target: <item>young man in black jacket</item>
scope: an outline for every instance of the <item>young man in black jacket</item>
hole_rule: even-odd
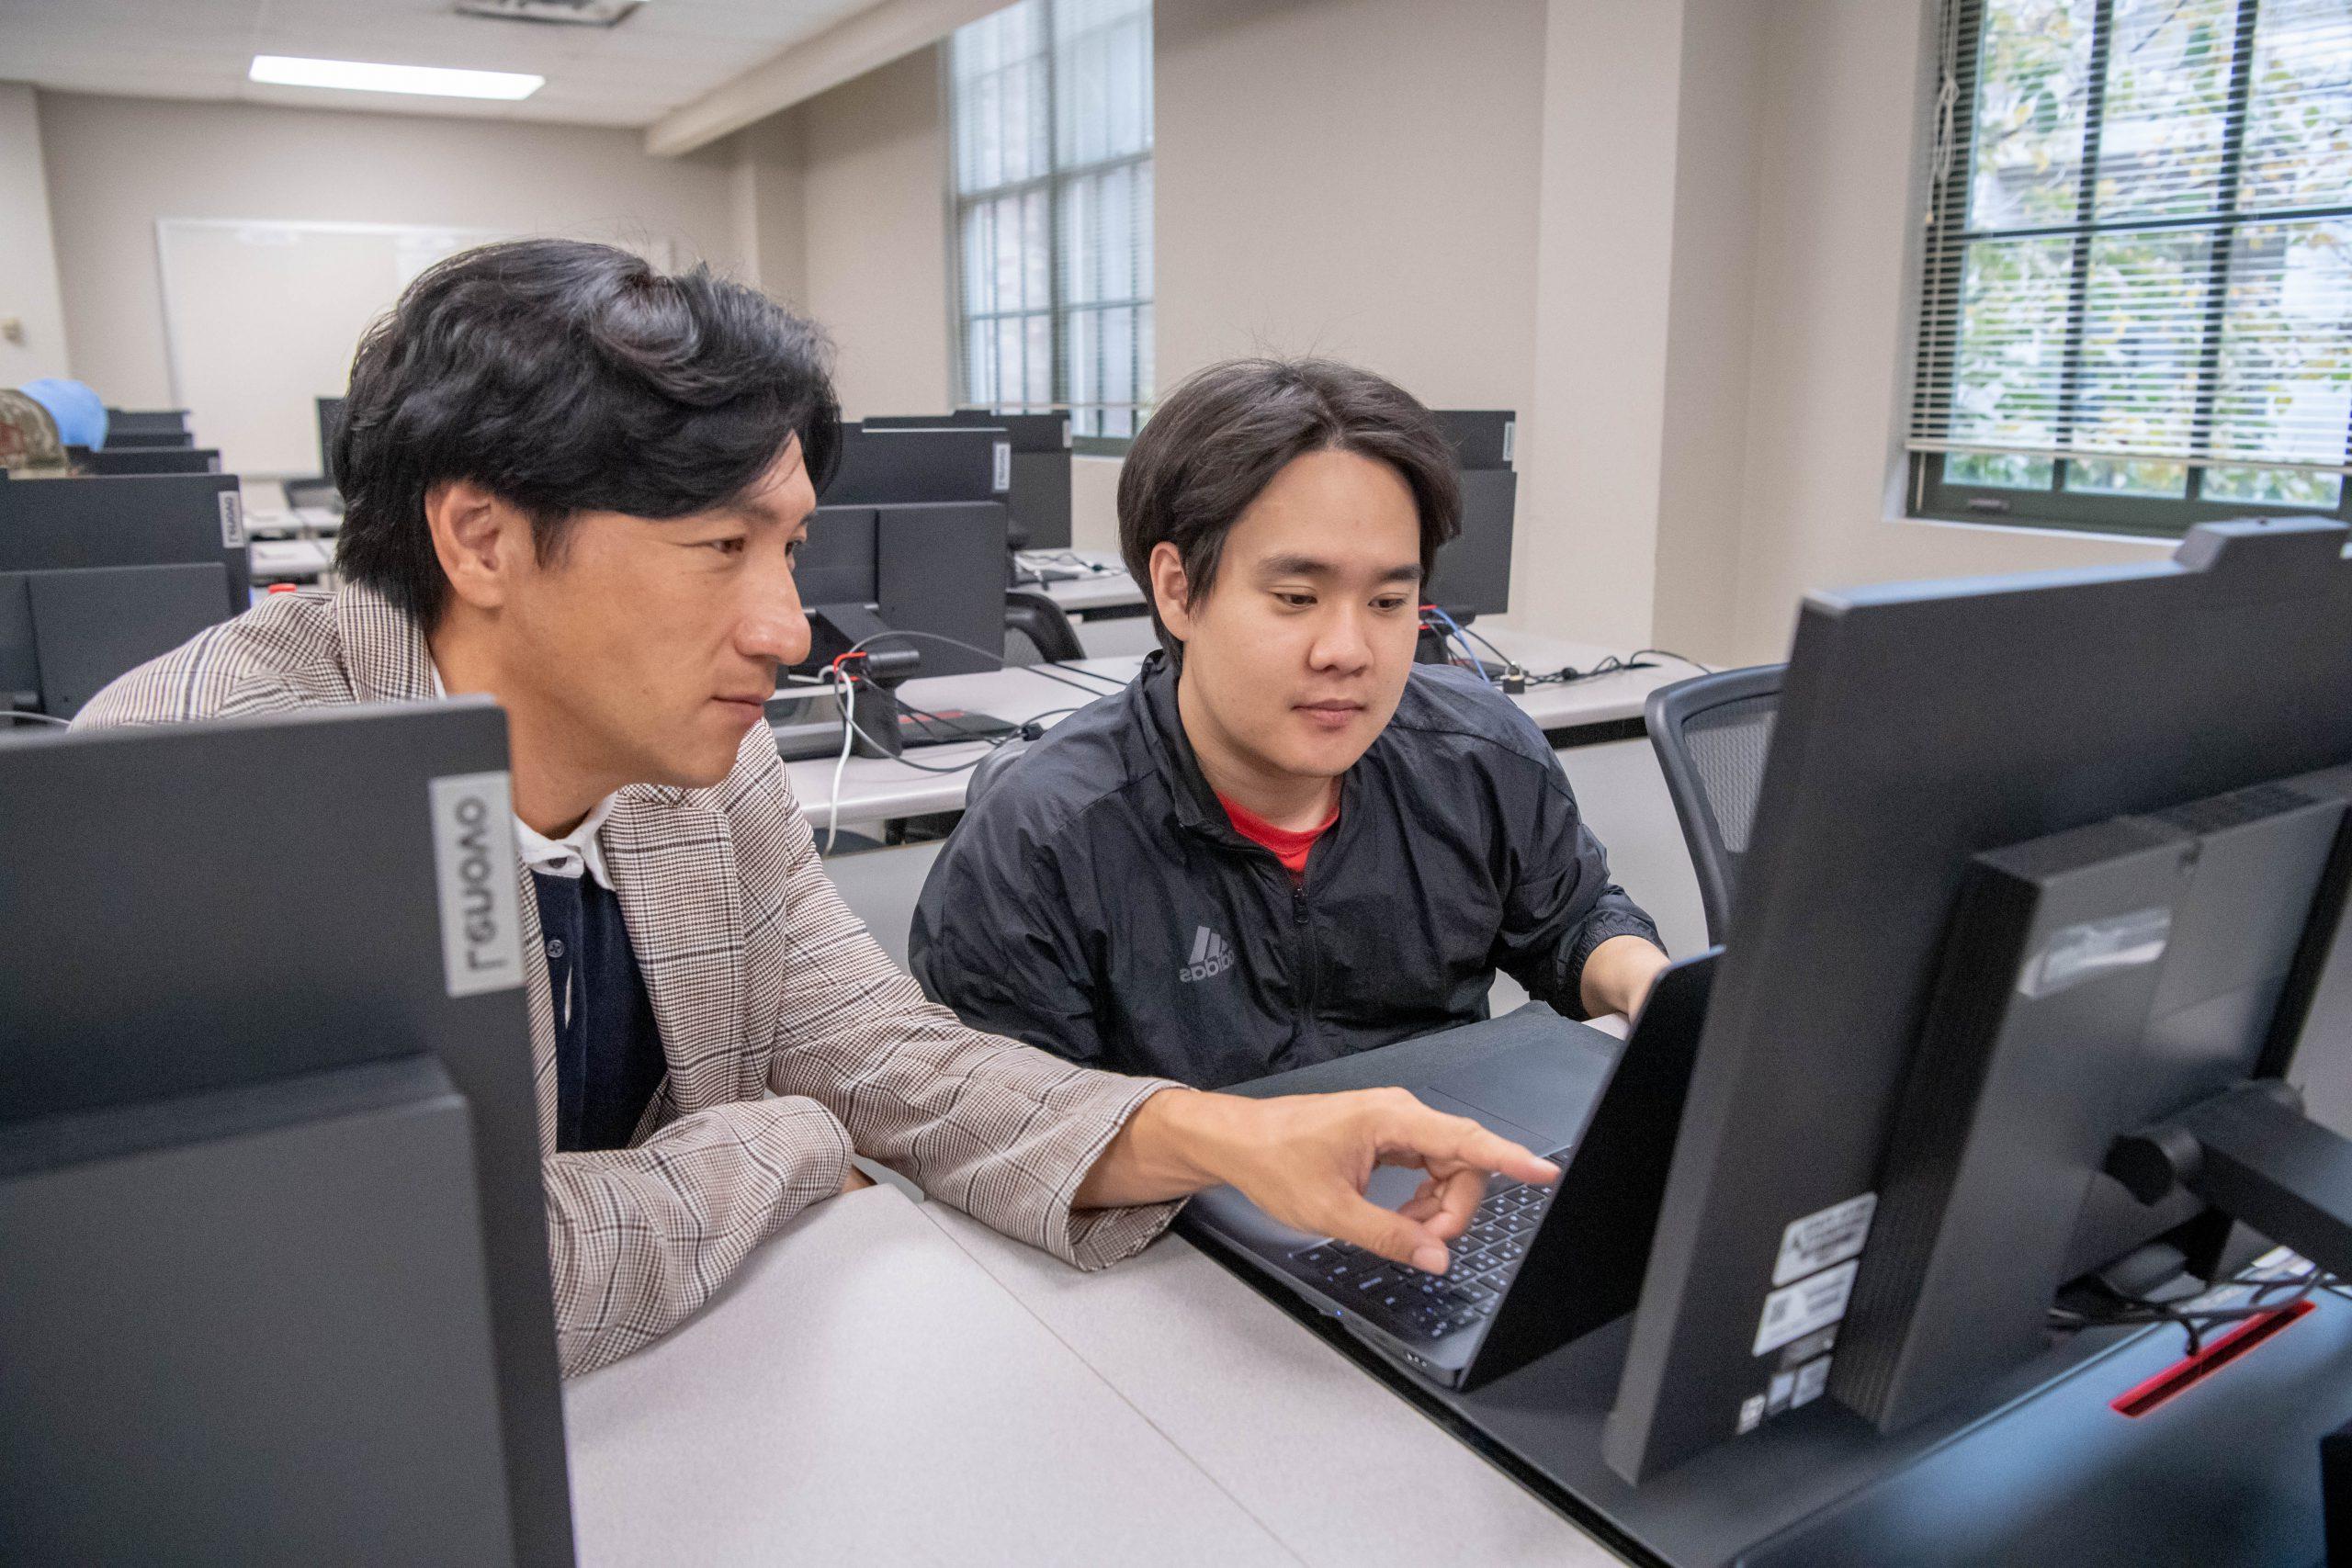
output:
[[[975,1026],[1012,1035],[1080,1063],[1218,1087],[1482,1018],[1497,968],[1571,1016],[1636,1010],[1666,960],[1650,919],[1616,886],[1543,733],[1504,696],[1468,672],[1414,664],[1421,584],[1460,515],[1452,455],[1433,415],[1380,377],[1330,362],[1250,360],[1212,367],[1168,398],[1131,447],[1118,491],[1123,556],[1149,597],[1162,649],[1131,686],[1073,715],[1007,768],[947,841],[918,904],[911,965],[926,990]]]

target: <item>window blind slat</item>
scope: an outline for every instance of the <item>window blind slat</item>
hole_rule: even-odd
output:
[[[2193,468],[2213,470],[2224,493],[2257,474],[2343,476],[2352,431],[2352,0],[1951,0],[1944,72],[1952,98],[1951,158],[1928,213],[1910,448],[1970,457],[1980,483],[2042,483],[2052,463],[2076,464],[2096,486],[2114,465],[2139,465],[2132,484],[2175,485]]]

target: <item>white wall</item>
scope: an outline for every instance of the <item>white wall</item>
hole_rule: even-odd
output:
[[[1439,17],[1422,0],[1158,0],[1154,7],[1158,368],[1162,391],[1208,362],[1238,355],[1319,353],[1355,361],[1394,378],[1433,406],[1525,408],[1532,386],[1528,325],[1535,293],[1535,179],[1543,88],[1543,6],[1534,0],[1494,0]]]
[[[18,321],[22,343],[0,335],[0,387],[15,387],[35,378],[70,375],[64,313],[54,257],[51,219],[44,171],[43,148],[33,88],[20,84],[0,82],[0,319]]]
[[[808,310],[832,333],[840,351],[840,391],[848,415],[939,412],[950,406],[945,182],[947,159],[938,50],[926,48],[787,110],[799,118]]]
[[[725,152],[663,161],[646,156],[635,131],[284,108],[254,105],[129,99],[41,92],[37,100],[73,371],[118,406],[159,406],[170,400],[154,223],[160,218],[310,220],[451,226],[604,237],[668,236],[682,261],[703,257],[732,271],[741,268]]]
[[[1741,545],[1732,652],[1747,660],[1781,658],[1803,592],[1869,581],[2093,566],[2169,555],[2170,546],[2023,529],[1911,522],[1901,518],[1899,434],[1909,365],[1930,81],[1931,0],[1772,0],[1758,142],[1761,150]]]

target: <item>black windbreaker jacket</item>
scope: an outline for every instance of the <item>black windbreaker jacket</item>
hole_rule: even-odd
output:
[[[976,1027],[1020,1039],[1081,1064],[1217,1087],[1485,1018],[1491,976],[1498,967],[1565,1014],[1582,1017],[1577,989],[1585,959],[1600,942],[1626,933],[1659,940],[1650,919],[1610,880],[1604,848],[1584,826],[1562,768],[1536,726],[1504,696],[1463,671],[1417,665],[1391,723],[1342,779],[1339,821],[1315,843],[1299,886],[1272,853],[1237,832],[1199,769],[1177,715],[1175,671],[1156,653],[1134,683],[1063,721],[1008,768],[949,837],[917,905],[910,939],[911,967],[927,993]]]

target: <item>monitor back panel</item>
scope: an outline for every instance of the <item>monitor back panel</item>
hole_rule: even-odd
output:
[[[221,465],[218,449],[162,446],[124,446],[97,450],[80,447],[68,447],[68,459],[75,469],[87,477],[111,477],[218,473]]]
[[[1738,1432],[1743,1408],[1779,1367],[1766,1320],[1791,1228],[1876,1190],[1894,1108],[1939,967],[1942,943],[1972,855],[2125,813],[2154,810],[2352,761],[2352,562],[2342,525],[2290,522],[2218,525],[2193,532],[2176,560],[2142,567],[1961,582],[1889,585],[1808,599],[1801,617],[1778,726],[1611,1432],[1610,1459],[1623,1474],[1645,1473]]]
[[[989,501],[1001,498],[1011,482],[1009,440],[992,429],[944,427],[913,429],[843,425],[840,464],[820,500],[827,506]]]
[[[89,478],[16,483],[0,488],[0,572],[219,562],[228,576],[227,614],[240,614],[250,603],[250,569],[240,491],[235,478],[220,474]]]
[[[134,1100],[184,1099],[398,1061],[427,1045],[466,1101],[493,1268],[490,1301],[501,1369],[502,1421],[518,1521],[537,1540],[570,1536],[529,1030],[516,924],[521,892],[508,813],[503,716],[485,699],[444,704],[328,708],[276,718],[0,738],[0,923],[10,958],[0,969],[0,1124],[99,1114]]]
[[[923,632],[969,645],[958,649],[929,640],[907,639],[922,657],[920,674],[924,677],[986,672],[1001,667],[1006,592],[1006,513],[1001,503],[984,502],[876,508],[880,618],[893,628]]]
[[[1508,608],[1513,539],[1517,474],[1508,468],[1464,469],[1459,475],[1463,508],[1461,534],[1440,548],[1425,597],[1451,611],[1489,615],[1502,615]]]
[[[806,538],[795,568],[796,583],[803,606],[876,604],[880,591],[876,574],[876,511],[875,507],[827,504],[810,513]]]
[[[42,712],[70,719],[109,682],[226,618],[227,574],[217,561],[0,575],[0,602],[9,598],[12,580],[22,584]],[[0,672],[12,666],[6,648],[0,647]]]

